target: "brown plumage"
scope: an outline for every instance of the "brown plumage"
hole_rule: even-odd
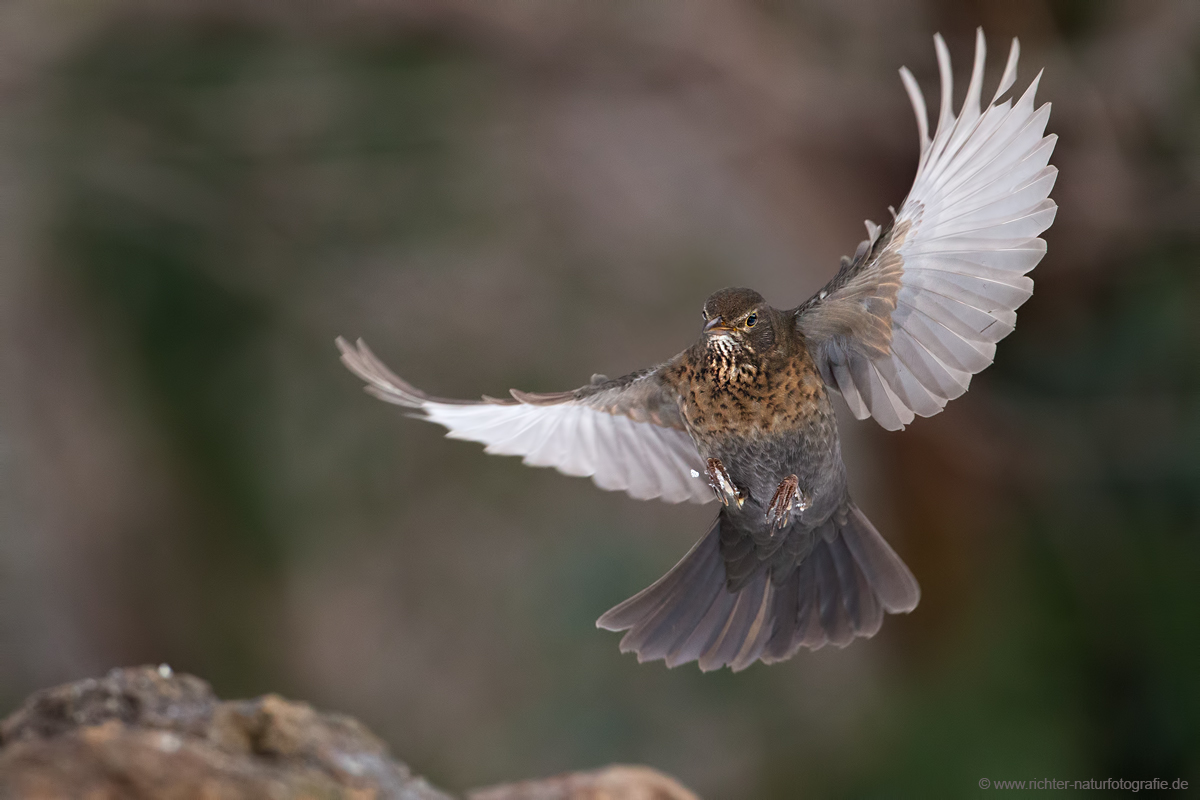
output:
[[[665,579],[604,615],[598,625],[615,630],[632,629],[621,648],[638,652],[640,658],[665,658],[670,665],[698,659],[703,670],[728,664],[738,670],[761,658],[768,662],[789,657],[800,645],[845,644],[857,635],[872,635],[881,625],[883,611],[907,611],[914,607],[920,594],[914,577],[849,500],[833,406],[794,312],[774,309],[756,292],[741,288],[721,290],[706,301],[704,332],[694,345],[660,370],[661,380],[679,399],[684,424],[707,467],[705,472],[724,506],[708,536]],[[696,573],[723,575],[724,583],[681,579]]]
[[[821,291],[793,310],[775,309],[752,289],[719,290],[705,302],[703,330],[694,345],[663,364],[613,380],[600,376],[575,391],[547,394],[512,391],[513,399],[474,402],[431,398],[391,373],[364,345],[338,341],[345,365],[368,382],[367,391],[449,428],[449,436],[485,443],[489,453],[521,455],[527,463],[591,477],[600,487],[673,502],[721,500],[722,506],[709,532],[660,581],[601,616],[598,626],[627,631],[620,648],[672,666],[695,660],[703,670],[787,659],[801,647],[840,646],[878,631],[885,613],[910,612],[920,599],[916,580],[850,498],[830,392],[838,392],[858,419],[872,416],[889,431],[936,412],[965,391],[971,377],[991,363],[997,341],[1013,329],[1016,308],[1033,292],[1028,273],[1046,252],[1039,235],[1052,222],[1056,206],[1047,198],[1057,171],[1047,164],[1056,139],[1043,135],[1050,107],[1033,108],[1034,83],[1018,100],[998,101],[1015,80],[1016,41],[994,99],[981,108],[984,45],[981,32],[967,97],[957,118],[950,111],[950,70],[945,44],[935,36],[944,89],[936,133],[930,140],[923,97],[906,69],[901,73],[917,114],[922,156],[912,191],[885,229],[867,222],[868,238]]]

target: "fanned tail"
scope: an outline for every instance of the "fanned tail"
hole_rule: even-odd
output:
[[[870,637],[880,629],[884,613],[907,613],[918,605],[920,589],[912,573],[857,507],[850,503],[820,527],[803,535],[815,537],[810,551],[798,562],[784,566],[766,561],[754,575],[730,590],[721,549],[721,527],[726,518],[722,513],[705,536],[669,572],[651,586],[605,613],[596,626],[613,631],[628,631],[619,644],[622,652],[636,652],[640,661],[664,659],[669,667],[697,660],[703,672],[727,666],[738,672],[758,660],[769,663],[789,659],[801,646],[816,649],[828,643],[843,647],[857,637]]]

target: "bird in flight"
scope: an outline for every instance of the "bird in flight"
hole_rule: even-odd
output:
[[[393,374],[364,344],[337,339],[344,364],[367,383],[367,392],[447,428],[449,437],[484,443],[487,453],[522,456],[525,463],[592,479],[601,488],[674,503],[719,501],[722,506],[707,533],[664,577],[600,617],[598,627],[625,633],[620,650],[673,666],[697,660],[702,671],[789,659],[802,647],[841,646],[878,632],[885,613],[911,612],[920,600],[919,583],[850,497],[831,394],[839,393],[858,420],[872,417],[887,430],[900,430],[917,416],[930,417],[967,390],[971,377],[992,363],[997,343],[1015,328],[1015,311],[1033,292],[1028,274],[1047,252],[1041,235],[1053,222],[1057,206],[1048,197],[1058,171],[1048,163],[1057,137],[1045,134],[1051,104],[1034,107],[1039,75],[1019,98],[1000,100],[1015,82],[1019,45],[1014,39],[998,88],[986,108],[981,103],[986,44],[980,29],[966,97],[956,116],[952,110],[952,74],[948,50],[940,35],[933,37],[941,79],[940,107],[932,139],[923,94],[907,68],[899,71],[916,116],[921,157],[909,195],[883,227],[866,221],[868,237],[819,292],[795,308],[779,310],[750,288],[723,288],[704,302],[702,331],[693,346],[661,364],[613,380],[600,375],[574,391],[542,394],[511,390],[511,399],[453,400],[431,397]]]

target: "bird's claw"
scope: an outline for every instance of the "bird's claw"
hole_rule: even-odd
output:
[[[733,502],[740,509],[746,500],[746,494],[736,486],[722,462],[716,458],[708,458],[706,470],[710,484],[716,493],[719,500],[727,507]]]
[[[771,535],[787,526],[794,512],[801,512],[811,507],[811,501],[805,493],[799,490],[797,476],[793,473],[781,481],[771,500],[766,513],[766,520],[771,530]]]

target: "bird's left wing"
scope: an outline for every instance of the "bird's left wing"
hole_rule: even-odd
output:
[[[901,429],[917,415],[930,417],[967,390],[970,378],[992,362],[997,342],[1014,329],[1017,308],[1032,295],[1033,282],[1027,275],[1047,251],[1040,234],[1053,222],[1057,206],[1048,197],[1058,171],[1048,163],[1057,137],[1044,135],[1051,104],[1035,108],[1034,97],[1040,74],[1017,101],[996,102],[1014,83],[1019,49],[1015,39],[997,92],[985,110],[980,110],[985,48],[981,29],[977,36],[975,63],[964,102],[957,118],[951,112],[952,78],[948,52],[940,35],[935,37],[941,80],[941,105],[936,133],[930,141],[924,98],[907,68],[900,72],[917,117],[921,154],[913,187],[892,222],[883,229],[867,221],[869,239],[860,244],[854,259],[846,259],[833,281],[795,311],[797,327],[804,336],[827,386],[839,391],[857,418],[872,416],[887,430]]]
[[[416,410],[416,415],[447,427],[448,437],[484,443],[488,453],[523,456],[524,464],[553,467],[568,475],[590,476],[601,489],[625,491],[637,499],[661,498],[668,502],[707,502],[716,498],[704,477],[705,467],[690,436],[685,432],[674,389],[664,380],[661,366],[609,381],[598,375],[592,383],[573,391],[551,394],[533,394],[512,390],[513,399],[453,400],[430,397],[393,374],[360,339],[354,347],[340,337],[337,341],[344,365],[368,383],[366,391],[385,401]]]

